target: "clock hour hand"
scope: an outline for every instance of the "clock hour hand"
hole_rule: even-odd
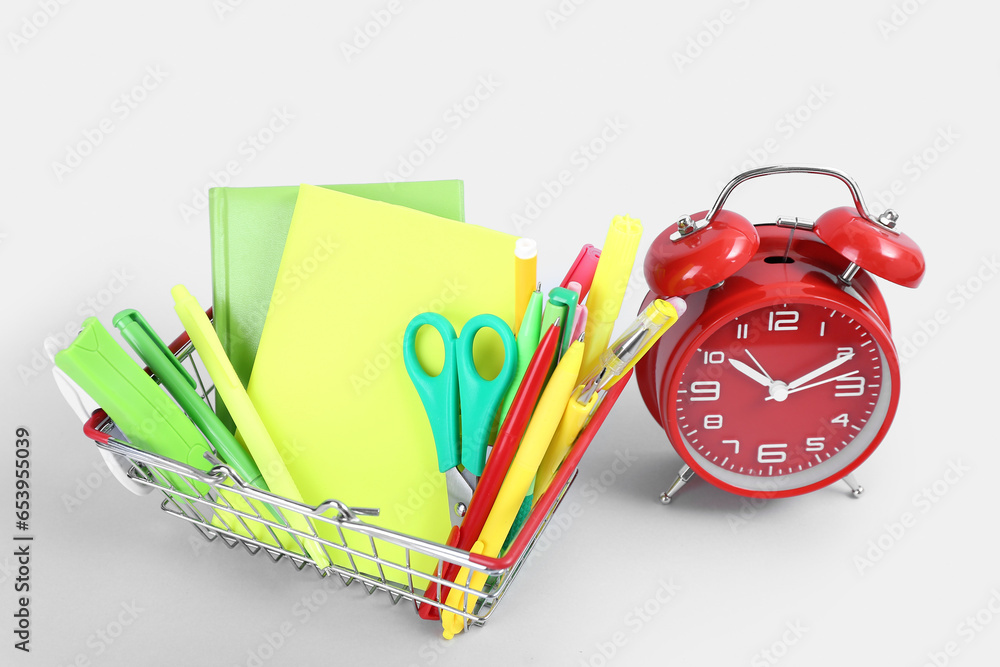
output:
[[[768,377],[740,361],[730,358],[729,363],[737,370],[756,382],[766,387],[770,388],[772,382]]]
[[[841,356],[817,369],[810,372],[788,383],[788,389],[792,390],[829,371],[840,366],[853,358],[854,354],[852,351],[851,353]]]

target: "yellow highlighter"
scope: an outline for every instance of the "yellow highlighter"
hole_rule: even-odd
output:
[[[682,299],[674,297],[666,300],[658,299],[652,302],[611,346],[600,356],[600,366],[579,385],[568,402],[552,441],[539,467],[534,490],[534,498],[538,500],[547,489],[567,453],[599,401],[600,392],[608,390],[624,376],[639,361],[686,309],[686,304]]]
[[[572,344],[559,363],[541,397],[478,539],[470,552],[491,557],[498,556],[523,500],[530,486],[568,400],[573,392],[584,351],[584,342],[578,341]],[[465,618],[447,610],[441,611],[444,638],[450,639],[464,630]],[[447,599],[448,607],[463,607],[464,600],[465,592],[452,587]],[[481,591],[487,578],[485,573],[477,571],[472,574],[470,588]],[[462,568],[454,581],[462,585],[469,577],[469,568]],[[477,598],[473,596],[463,608],[470,609],[474,607]]]
[[[579,376],[580,382],[595,370],[611,336],[629,280],[642,232],[641,221],[625,216],[616,216],[612,221],[595,273],[591,290],[587,299],[588,317],[585,329],[586,351]]]
[[[279,453],[224,351],[216,333],[203,309],[183,285],[177,285],[170,291],[175,301],[175,310],[215,385],[216,390],[226,405],[238,429],[239,434],[262,473],[271,492],[298,502],[303,501],[294,481],[288,473]],[[329,567],[331,563],[322,546],[315,541],[302,539],[306,550],[320,569]],[[306,534],[314,534],[305,518],[293,512],[289,512],[289,522],[292,528]]]

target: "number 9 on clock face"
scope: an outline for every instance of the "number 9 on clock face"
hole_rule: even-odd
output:
[[[807,492],[846,475],[866,458],[879,442],[895,408],[894,378],[898,383],[895,353],[883,327],[862,311],[852,312],[828,303],[789,302],[760,307],[719,322],[705,330],[691,343],[667,392],[666,411],[672,404],[671,438],[689,464],[719,486],[750,495],[783,496]]]

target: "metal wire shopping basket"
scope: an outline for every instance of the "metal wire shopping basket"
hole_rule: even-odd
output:
[[[231,549],[241,544],[251,556],[264,552],[275,562],[287,560],[298,570],[314,569],[321,576],[339,575],[346,587],[359,580],[369,595],[384,590],[394,605],[403,599],[412,600],[421,618],[436,619],[443,608],[465,617],[467,625],[483,625],[495,609],[575,478],[577,464],[629,379],[627,375],[607,393],[586,428],[582,431],[550,487],[538,501],[514,542],[501,558],[489,558],[366,523],[362,517],[378,515],[378,508],[353,508],[334,498],[312,507],[247,485],[233,470],[217,459],[209,472],[134,447],[118,436],[114,423],[103,410],[94,411],[83,432],[101,448],[123,458],[131,466],[126,473],[135,483],[163,492],[162,511],[190,523],[208,542],[219,540]],[[214,408],[214,386],[208,385],[193,346],[184,332],[169,347],[181,362],[191,368],[201,396]],[[316,564],[302,544],[305,539],[320,545],[330,564],[325,567]],[[419,571],[410,565],[415,553],[424,554],[438,561],[436,571]],[[468,577],[452,582],[443,576],[448,564],[467,569]],[[469,587],[474,572],[486,573],[488,582],[482,591]],[[459,607],[446,603],[448,587],[464,591]],[[276,510],[274,514],[258,511],[264,502]],[[321,538],[317,526],[326,525]],[[426,581],[438,584],[425,590]],[[358,548],[359,539],[370,548]],[[307,526],[309,530],[297,529],[291,526]]]

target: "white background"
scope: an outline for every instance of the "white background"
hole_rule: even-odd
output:
[[[1,547],[3,664],[253,664],[263,645],[267,664],[558,664],[774,665],[760,651],[771,649],[781,665],[908,664],[992,665],[1000,649],[1000,583],[995,481],[997,464],[996,254],[1000,240],[991,206],[997,172],[996,3],[898,1],[810,3],[781,0],[697,3],[516,1],[489,5],[459,2],[267,3],[260,0],[153,3],[7,0],[1,18],[3,181],[0,251],[3,316],[0,539],[11,540],[14,428],[26,424],[33,434],[32,654],[12,650],[12,547]],[[437,626],[356,586],[325,589],[317,577],[199,541],[190,527],[160,514],[152,497],[136,499],[110,480],[93,483],[101,460],[57,392],[40,350],[44,336],[77,329],[89,299],[106,325],[120,308],[140,307],[157,329],[178,331],[167,290],[182,281],[205,303],[211,298],[208,217],[197,197],[232,160],[235,186],[382,181],[439,128],[445,132],[410,178],[464,178],[469,222],[538,239],[541,281],[552,287],[584,242],[601,245],[611,216],[628,212],[646,225],[639,259],[657,233],[680,215],[707,208],[734,171],[764,163],[809,163],[841,168],[855,177],[875,210],[891,203],[927,257],[927,278],[917,291],[884,284],[898,347],[909,344],[897,421],[879,450],[858,472],[867,493],[854,501],[840,484],[803,497],[754,505],[701,482],[692,482],[668,509],[657,502],[680,462],[630,386],[583,462],[560,528],[551,528],[488,624],[444,645]],[[837,182],[787,176],[743,185],[728,206],[759,222],[780,214],[811,217],[850,200]],[[244,142],[268,126],[275,109],[294,117],[256,154]],[[573,182],[538,212],[525,209],[563,169]],[[592,162],[577,153],[611,122],[619,128]],[[634,312],[644,293],[639,264],[623,312]],[[297,606],[311,594],[323,602],[306,619]],[[129,623],[110,644],[96,638],[121,620]],[[927,506],[914,498],[936,482],[941,495]],[[457,124],[448,110],[463,103],[476,108]],[[621,475],[610,472],[618,454],[635,461]],[[67,171],[57,166],[77,150],[89,153]],[[513,215],[536,213],[528,228],[515,229]],[[104,118],[114,131],[87,147]],[[901,536],[895,527],[907,512],[915,518]],[[968,470],[943,482],[953,464]],[[980,612],[980,631],[965,621]]]

